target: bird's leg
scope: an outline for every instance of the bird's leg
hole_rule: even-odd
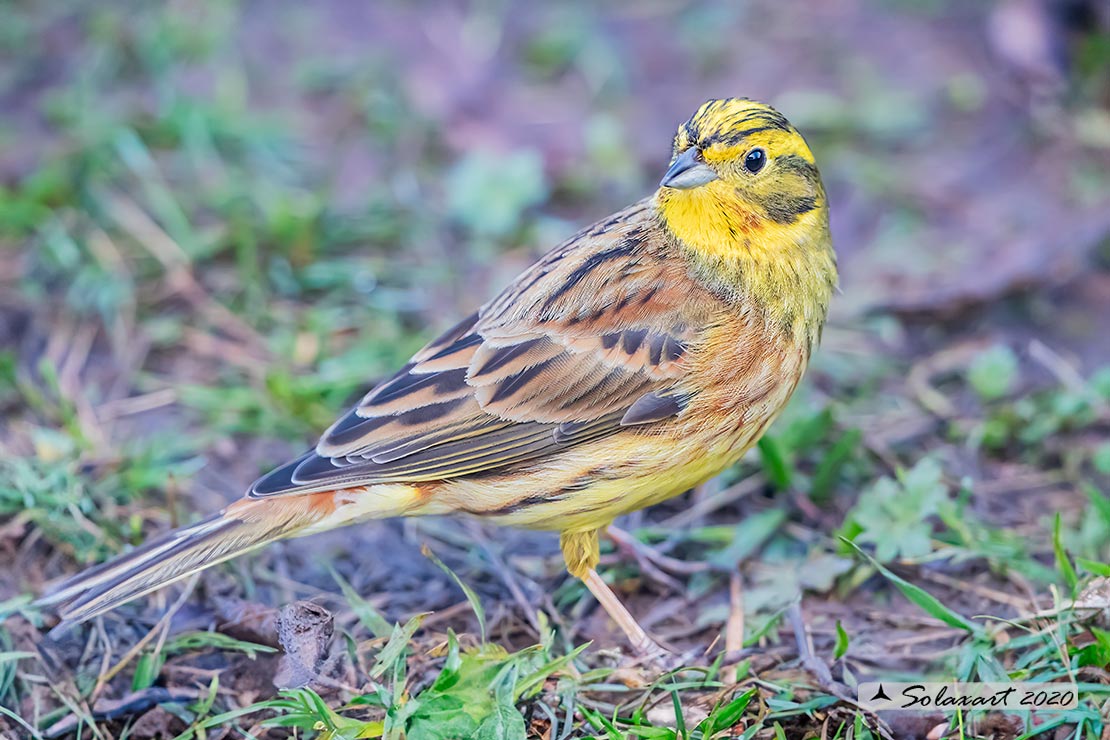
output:
[[[612,590],[594,569],[590,568],[582,577],[583,582],[607,613],[626,634],[635,652],[640,655],[656,655],[667,652],[659,644],[654,641],[638,623]]]
[[[562,532],[560,539],[560,543],[568,571],[574,576],[581,579],[608,614],[626,634],[636,652],[641,655],[657,656],[669,652],[657,644],[637,622],[595,570],[600,558],[598,539],[599,529],[575,532]]]

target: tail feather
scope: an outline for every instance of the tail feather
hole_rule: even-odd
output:
[[[275,541],[297,535],[334,511],[331,494],[324,493],[264,501],[245,499],[198,523],[166,534],[112,560],[78,574],[41,598],[36,604],[54,608],[63,621],[53,631],[58,633],[112,609],[121,604],[187,577],[202,570]]]

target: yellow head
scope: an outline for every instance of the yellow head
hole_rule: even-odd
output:
[[[837,279],[829,229],[826,196],[812,154],[802,136],[782,115],[766,104],[733,98],[706,102],[676,133],[673,160],[656,193],[656,203],[666,227],[692,255],[701,272],[731,297],[763,307],[771,318],[815,344],[819,335]]]

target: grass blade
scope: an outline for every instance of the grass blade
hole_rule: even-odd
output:
[[[340,587],[345,599],[362,625],[368,629],[375,638],[383,638],[391,634],[393,625],[384,618],[379,611],[359,595],[355,589],[334,569],[329,567],[329,571],[332,577]]]
[[[854,543],[845,538],[841,538],[843,542],[850,546],[871,563],[882,575],[893,583],[909,601],[922,608],[925,612],[952,627],[960,629],[977,636],[981,635],[983,631],[982,627],[944,605],[941,601],[924,589],[906,580],[889,570]]]
[[[1055,517],[1053,531],[1053,546],[1057,568],[1069,590],[1069,595],[1074,597],[1078,587],[1078,576],[1063,546],[1061,534],[1061,517],[1058,512]]]
[[[487,640],[485,613],[477,594],[465,583],[424,544],[421,549],[423,555],[428,558],[442,570],[452,578],[464,593],[479,622],[480,636],[483,643]]]

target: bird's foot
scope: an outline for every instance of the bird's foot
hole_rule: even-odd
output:
[[[692,656],[687,655],[663,646],[649,637],[648,642],[633,646],[636,656],[634,664],[652,673],[657,673],[661,675],[674,672],[688,666]]]

